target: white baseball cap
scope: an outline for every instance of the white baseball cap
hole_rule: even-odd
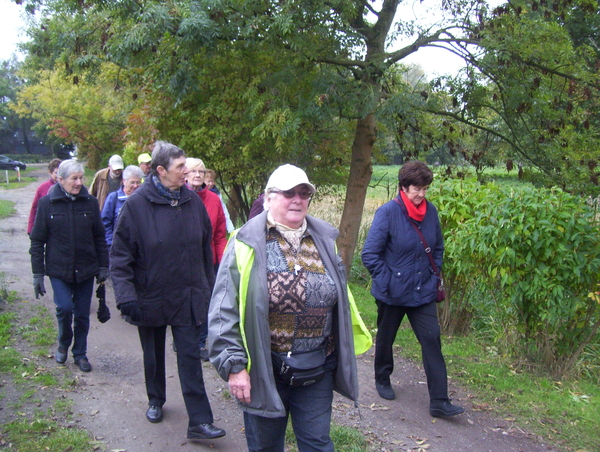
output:
[[[309,182],[309,180],[305,172],[300,168],[290,164],[285,164],[278,167],[271,175],[267,183],[265,190],[266,193],[270,189],[275,188],[282,191],[287,191],[299,185],[303,184],[307,185],[312,194],[314,195],[316,191],[315,186]]]
[[[115,170],[123,169],[124,167],[123,161],[121,157],[118,155],[114,155],[110,157],[109,162],[108,162],[112,169]]]

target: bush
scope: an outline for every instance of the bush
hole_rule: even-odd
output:
[[[502,326],[501,338],[513,353],[525,353],[530,358],[546,365],[560,375],[572,367],[587,344],[597,339],[597,332],[600,323],[596,299],[588,296],[596,287],[600,274],[600,239],[593,210],[580,198],[555,189],[534,189],[530,187],[521,187],[503,191],[493,185],[479,187],[462,181],[443,181],[430,196],[438,206],[446,239],[445,275],[450,285],[449,304],[443,308],[449,311],[457,310],[459,314],[454,321],[460,321],[480,310],[484,311]],[[483,306],[482,300],[487,300],[488,306]]]

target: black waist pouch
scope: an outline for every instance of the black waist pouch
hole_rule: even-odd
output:
[[[272,352],[274,370],[279,373],[283,380],[293,387],[301,387],[311,385],[322,380],[325,374],[324,365],[326,357],[326,352],[324,347],[322,348],[306,352],[288,352],[280,353]]]

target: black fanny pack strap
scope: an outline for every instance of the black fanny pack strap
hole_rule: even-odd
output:
[[[394,198],[394,199],[406,214],[408,219],[410,223],[414,228],[421,240],[422,245],[424,246],[425,252],[430,261],[431,265],[436,276],[440,277],[440,274],[431,253],[433,253],[431,249],[428,245],[426,240],[423,234],[420,229],[410,217],[398,199],[399,198]]]

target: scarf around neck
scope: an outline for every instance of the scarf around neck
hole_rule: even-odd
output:
[[[70,193],[67,192],[62,185],[63,184],[58,184],[62,192],[66,197],[68,199],[71,201],[75,201],[77,196]]]
[[[408,216],[416,221],[423,221],[426,213],[427,207],[427,203],[425,198],[418,206],[414,205],[408,198],[404,191],[400,189],[400,195],[405,205],[407,210]]]
[[[152,175],[152,180],[157,189],[159,194],[165,198],[170,201],[172,206],[177,206],[181,195],[181,189],[174,190],[170,190],[163,185],[160,181],[159,177],[155,175]]]

